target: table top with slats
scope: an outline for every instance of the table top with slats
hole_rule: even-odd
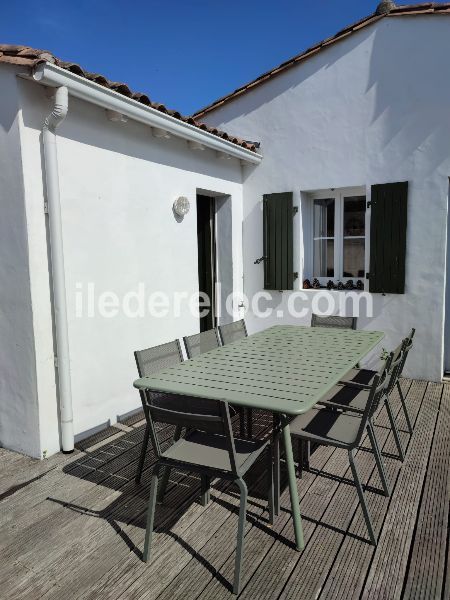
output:
[[[147,377],[137,379],[134,383],[135,388],[226,401],[232,404],[292,415],[304,413],[311,408],[363,358],[385,337],[383,332],[325,328],[316,328],[284,325],[272,327],[238,341],[213,350]]]

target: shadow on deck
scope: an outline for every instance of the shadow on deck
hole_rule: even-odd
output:
[[[144,429],[143,422],[134,417],[133,422],[111,430],[111,435],[84,440],[78,455],[48,460],[48,466],[0,449],[0,461],[5,468],[0,476],[0,536],[2,598],[92,599],[107,598],[185,599],[230,597],[239,499],[232,483],[214,481],[209,506],[199,505],[200,481],[194,474],[172,471],[164,503],[157,507],[153,559],[148,565],[141,562],[153,452],[148,452],[141,484],[137,485],[134,480]],[[265,468],[264,459],[251,470],[247,481],[250,491],[241,598],[326,598],[427,598],[439,600],[448,597],[448,546],[450,385],[404,380],[403,385],[415,425],[412,437],[407,433],[398,398],[392,397],[406,454],[404,465],[396,458],[395,445],[384,410],[377,416],[376,429],[393,491],[390,498],[383,497],[374,459],[365,442],[356,457],[379,542],[376,549],[370,545],[344,450],[319,447],[311,456],[311,468],[298,482],[306,545],[302,553],[295,552],[288,491],[283,484],[280,515],[272,528],[267,522]],[[260,436],[270,431],[271,415],[255,412],[255,428]],[[172,435],[171,426],[160,429],[160,439],[168,443]],[[16,462],[22,468],[20,483],[14,481]]]

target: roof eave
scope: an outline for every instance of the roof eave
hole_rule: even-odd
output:
[[[167,131],[171,135],[196,143],[247,163],[258,164],[263,160],[261,155],[251,150],[246,149],[230,141],[218,137],[196,126],[182,121],[172,116],[140,103],[119,93],[48,62],[39,63],[33,70],[31,74],[21,74],[21,76],[49,87],[66,86],[72,96],[122,114],[130,119],[143,123],[153,128]]]

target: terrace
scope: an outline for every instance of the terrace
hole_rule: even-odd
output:
[[[195,476],[173,470],[164,503],[157,507],[153,558],[148,565],[141,561],[153,454],[149,449],[140,486],[134,480],[145,424],[142,413],[79,443],[75,456],[60,454],[40,462],[0,448],[0,507],[1,547],[0,582],[3,599],[74,598],[222,599],[231,597],[239,497],[234,487],[226,482],[213,482],[210,502],[206,508],[198,503],[199,481]],[[390,397],[397,416],[406,456],[403,465],[396,457],[396,449],[384,407],[375,419],[376,430],[393,490],[390,499],[382,495],[373,456],[365,439],[356,456],[368,503],[379,538],[377,547],[370,545],[345,451],[321,446],[311,456],[310,470],[297,480],[305,537],[305,549],[299,553],[295,549],[288,489],[282,485],[281,511],[272,528],[267,523],[264,461],[248,474],[249,500],[241,598],[297,598],[307,599],[369,598],[423,598],[439,600],[449,597],[448,552],[450,412],[450,385],[403,379],[402,383],[415,431],[409,436],[396,390]],[[254,411],[255,433],[262,436],[273,423],[268,413]],[[172,427],[161,429],[161,439],[170,439]]]

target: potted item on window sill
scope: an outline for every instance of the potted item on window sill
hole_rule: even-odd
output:
[[[329,291],[364,291],[364,284],[362,280],[358,279],[355,284],[354,279],[348,279],[345,283],[341,281],[335,282],[330,279],[326,285],[321,285],[319,280],[316,278],[314,278],[312,284],[310,279],[303,280],[303,290],[323,290],[327,289]]]

